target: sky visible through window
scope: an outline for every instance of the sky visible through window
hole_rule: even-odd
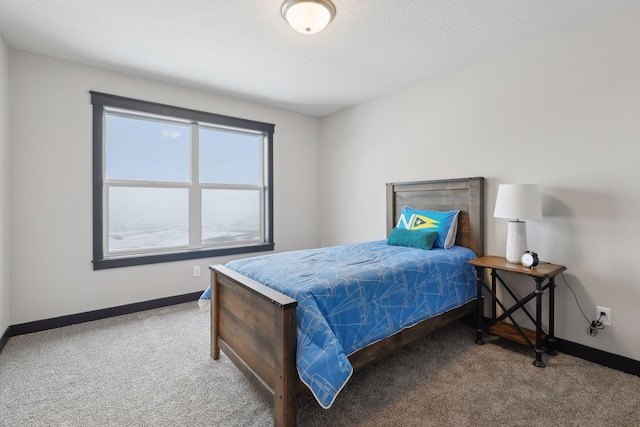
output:
[[[191,125],[108,113],[105,119],[105,177],[108,183],[108,214],[109,252],[129,251],[175,247],[187,247],[189,243],[190,214],[188,185],[191,181]],[[260,240],[260,189],[215,188],[215,185],[261,185],[261,136],[198,126],[198,150],[199,182],[212,188],[197,188],[201,198],[202,245],[234,244]],[[145,182],[145,186],[137,186],[135,182]]]

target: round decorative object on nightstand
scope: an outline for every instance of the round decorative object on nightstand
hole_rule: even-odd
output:
[[[521,263],[524,267],[528,267],[529,268],[537,266],[539,263],[539,261],[537,253],[530,251],[525,251],[522,256],[521,259]]]

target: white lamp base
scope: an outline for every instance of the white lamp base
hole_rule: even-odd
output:
[[[506,249],[506,258],[508,262],[520,264],[522,255],[527,247],[526,224],[524,221],[508,221],[508,231]]]

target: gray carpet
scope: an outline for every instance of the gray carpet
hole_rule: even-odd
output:
[[[215,362],[209,358],[209,319],[193,302],[170,307],[11,338],[0,357],[0,426],[267,426],[272,424],[271,408],[225,356]],[[495,338],[482,347],[473,343],[474,331],[464,323],[457,323],[354,375],[331,408],[323,411],[312,398],[300,400],[297,423],[302,426],[548,426],[640,426],[640,378],[565,355],[544,358],[548,366],[542,370],[532,365],[533,355],[529,348]]]

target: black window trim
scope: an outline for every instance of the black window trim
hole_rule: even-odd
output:
[[[211,113],[98,92],[90,91],[93,110],[93,269],[97,270],[158,263],[268,251],[274,250],[273,185],[273,136],[276,125],[256,121]],[[103,113],[105,107],[118,108],[188,120],[193,123],[203,122],[217,125],[263,132],[267,137],[267,150],[266,157],[267,169],[265,202],[265,243],[233,247],[209,248],[177,252],[118,257],[104,258],[103,224],[103,185],[104,181],[103,158]]]

